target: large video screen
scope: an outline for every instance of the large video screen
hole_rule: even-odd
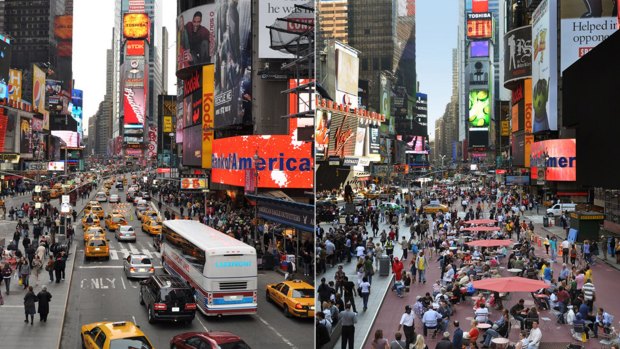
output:
[[[490,123],[491,109],[489,91],[485,89],[483,90],[473,90],[469,92],[469,115],[468,113],[469,128],[488,128]]]

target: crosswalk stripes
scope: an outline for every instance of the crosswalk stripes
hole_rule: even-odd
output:
[[[161,259],[161,255],[160,252],[151,251],[147,249],[142,249],[140,250],[136,248],[132,249],[134,250],[129,250],[125,248],[116,249],[110,248],[110,260],[119,260],[126,259],[130,254],[141,254],[145,255],[149,258],[156,260],[156,261]]]

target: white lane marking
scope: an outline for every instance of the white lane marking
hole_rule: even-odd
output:
[[[132,315],[133,323],[137,325],[137,322],[134,315]]]
[[[124,289],[126,289],[126,284],[125,286],[124,278],[120,278],[123,288]],[[134,322],[135,324],[135,320],[134,318]]]
[[[147,249],[142,249],[142,253],[148,257],[149,259],[153,259],[152,258],[151,252]]]
[[[286,344],[291,348],[293,349],[297,349],[297,347],[280,333],[270,324],[264,319],[260,316],[256,315],[257,318],[262,322],[271,330]]]
[[[196,320],[197,318],[199,322],[206,332],[210,332],[209,331],[202,321],[201,322],[200,316],[196,316]]]
[[[140,251],[131,243],[130,242],[129,247],[132,255],[133,254],[140,254]]]

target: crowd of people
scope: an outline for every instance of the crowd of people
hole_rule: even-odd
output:
[[[407,305],[392,341],[384,337],[383,331],[377,330],[371,343],[372,348],[425,348],[427,335],[442,336],[437,348],[489,347],[494,339],[509,336],[512,318],[520,324],[521,338],[513,344],[517,349],[538,347],[543,338],[539,325],[539,310],[551,310],[559,323],[568,323],[573,337],[596,337],[603,333],[617,342],[618,338],[612,327],[613,316],[605,311],[602,304],[595,304],[596,294],[591,267],[597,241],[586,241],[580,245],[552,236],[538,237],[532,222],[527,220],[525,213],[536,210],[540,199],[500,187],[492,182],[485,186],[473,185],[468,188],[450,188],[428,195],[397,195],[388,200],[398,205],[396,209],[383,209],[371,200],[367,200],[341,223],[337,220],[326,222],[317,228],[317,274],[326,274],[331,266],[338,266],[333,278],[323,277],[318,288],[317,343],[327,343],[329,338],[323,327],[332,328],[340,321],[338,314],[349,307],[357,317],[356,296],[361,297],[362,311],[366,311],[369,293],[382,256],[390,257],[389,268],[394,277],[391,289],[399,297],[410,297],[414,290],[421,292],[414,304]],[[505,295],[497,292],[485,292],[473,288],[473,281],[498,276],[506,270],[518,271],[515,275],[544,281],[548,286],[532,294],[533,306],[525,307],[523,298],[510,308],[504,308]],[[460,329],[460,324],[452,319],[456,307],[467,299],[475,300],[470,331]],[[471,248],[464,242],[488,238],[513,240],[514,247]],[[491,219],[495,232],[467,232],[468,220]],[[431,200],[438,200],[450,208],[449,212],[426,214],[423,206]],[[441,271],[440,279],[429,288],[425,286],[428,265],[438,266]],[[349,280],[342,267],[355,262],[356,280]],[[352,348],[353,335],[342,333],[342,348]],[[553,263],[564,263],[558,276],[553,273]],[[499,310],[501,314],[494,320],[489,315],[489,309]],[[536,250],[537,239],[541,240],[544,250]],[[401,254],[394,255],[394,245],[400,245]],[[560,262],[557,250],[564,252]],[[414,321],[419,326],[415,332]]]

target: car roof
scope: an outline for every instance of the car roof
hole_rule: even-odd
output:
[[[131,254],[130,252],[129,256],[133,258],[149,258],[150,260],[150,257],[144,254]]]
[[[129,228],[133,229],[133,226],[129,225],[122,225],[118,228],[121,230],[129,230]]]
[[[156,276],[152,276],[152,277],[160,287],[161,288],[186,288],[188,289],[189,287],[183,280],[173,275],[154,275]]]
[[[296,289],[313,289],[314,291],[314,287],[306,282],[301,280],[292,280],[290,281],[284,281],[283,283],[287,285],[291,288]]]
[[[146,336],[136,325],[129,321],[124,321],[124,325],[123,322],[106,322],[91,324],[92,325],[100,327],[106,334],[109,339],[114,339],[131,337],[140,336]]]
[[[232,333],[223,331],[214,331],[210,332],[199,332],[195,334],[210,338],[216,341],[217,344],[221,344],[240,341],[241,339],[240,337]]]

